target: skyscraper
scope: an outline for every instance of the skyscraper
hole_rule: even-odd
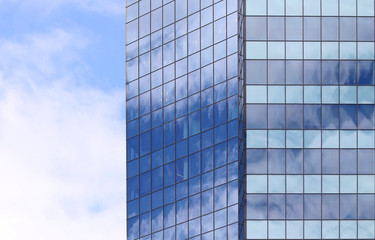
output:
[[[374,239],[375,223],[375,145],[374,32],[374,0],[131,0],[127,0],[126,80],[127,96],[127,215],[128,239],[218,239]]]

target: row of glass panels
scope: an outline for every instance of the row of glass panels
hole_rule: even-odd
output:
[[[352,193],[375,193],[375,175],[247,175],[247,193],[343,193],[347,194]]]
[[[335,59],[350,60],[354,59],[363,60],[370,60],[374,59],[374,42],[304,42],[300,41],[292,42],[282,42],[250,41],[246,41],[246,59],[317,59],[330,60]]]
[[[246,88],[247,94],[246,99],[246,103],[260,103],[264,104],[268,103],[275,104],[298,104],[302,103],[309,104],[375,104],[375,99],[374,94],[375,86],[271,86],[261,85],[253,86],[247,85]]]
[[[357,221],[343,220],[341,221],[247,221],[247,239],[374,239],[374,231],[375,221],[372,220],[368,221]]]
[[[246,0],[246,15],[287,15],[292,16],[294,15],[301,16],[299,15],[312,16],[374,16],[374,1],[372,0],[299,0]]]
[[[375,148],[375,130],[247,130],[247,148],[347,148],[351,149],[356,148]]]

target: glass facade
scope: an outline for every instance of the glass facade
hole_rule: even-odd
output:
[[[375,61],[374,0],[127,0],[126,39],[127,165],[127,239],[207,240],[258,239],[375,239],[375,90],[374,67]]]
[[[127,33],[126,51],[127,127],[127,239],[179,239],[237,239],[244,236],[244,159],[245,131],[243,122],[244,112],[243,63],[244,50],[243,31],[242,1],[222,0],[127,0]]]
[[[246,0],[246,33],[246,171],[246,239],[374,239],[375,200],[374,155],[375,142],[374,123],[374,0]]]

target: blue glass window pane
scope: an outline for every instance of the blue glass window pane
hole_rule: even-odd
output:
[[[289,219],[302,219],[303,217],[303,195],[286,195],[286,218]]]
[[[227,196],[227,190],[226,185],[221,185],[223,186],[216,187],[214,190],[215,199],[214,204],[215,210],[217,210],[227,206],[227,200],[225,196]]]
[[[152,211],[152,231],[155,232],[162,229],[163,227],[163,220],[162,222],[163,216],[163,209],[161,208],[157,209]]]
[[[164,165],[164,186],[168,186],[174,184],[175,182],[175,164],[174,162],[166,165]]]
[[[183,140],[185,141],[178,142],[176,145],[176,157],[177,159],[185,156],[188,154],[187,144],[187,140]]]
[[[146,154],[150,152],[151,150],[151,136],[150,132],[147,132],[140,135],[140,145],[141,147],[140,152],[141,156]]]
[[[229,165],[228,166],[228,181],[230,181],[234,180],[238,178],[238,171],[239,173],[238,166],[238,162],[235,162]]]
[[[319,105],[304,105],[304,128],[307,129],[321,129],[321,106]]]
[[[282,195],[270,194],[268,198],[268,218],[271,219],[284,219],[285,217],[285,195]]]
[[[139,178],[138,176],[127,180],[127,192],[128,192],[127,196],[127,200],[129,201],[139,197]]]
[[[189,181],[189,195],[192,195],[198,193],[201,189],[201,183],[200,185],[201,180],[200,176],[196,176],[198,177],[190,178]]]
[[[131,139],[128,139],[127,142],[127,157],[128,161],[132,160],[138,157],[139,157],[139,137],[135,137]]]
[[[239,125],[237,119],[233,120],[228,123],[228,138],[232,138],[238,136],[239,132]]]
[[[127,120],[130,121],[138,117],[139,116],[138,111],[138,99],[137,97],[127,101]]]
[[[164,85],[164,105],[167,105],[175,101],[175,86],[174,81],[173,81]]]
[[[151,233],[151,213],[149,212],[140,216],[140,224],[142,227],[140,229],[140,236],[144,236]]]
[[[164,145],[166,146],[174,142],[175,140],[175,124],[176,123],[172,122],[171,123],[164,125]]]
[[[341,17],[340,20],[340,41],[344,40],[345,41],[355,41],[356,39],[356,18],[348,17]]]
[[[213,107],[211,106],[206,108],[205,108],[201,110],[201,117],[202,131],[204,131],[208,129],[213,127]]]
[[[286,61],[286,83],[289,84],[302,84],[303,79],[302,62],[303,61]]]
[[[164,228],[166,228],[174,225],[175,223],[175,204],[169,204],[171,205],[164,206]]]
[[[192,219],[198,217],[200,214],[200,193],[189,198],[189,219]]]
[[[339,106],[337,105],[322,105],[322,125],[323,129],[339,129]]]
[[[362,195],[358,195],[358,218],[361,219],[374,219],[375,215],[375,208],[374,210],[375,202],[374,195],[364,195],[360,194]]]
[[[287,149],[286,152],[286,172],[289,174],[294,174],[292,173],[298,174],[302,174],[303,172],[303,150],[297,149]]]
[[[198,93],[189,97],[189,104],[188,102],[189,108],[189,112],[192,112],[198,110],[200,107],[200,94]]]
[[[285,127],[285,106],[283,105],[268,105],[268,128],[271,129],[284,129]]]
[[[152,209],[154,209],[162,206],[163,204],[163,192],[161,189],[160,191],[154,192],[152,194],[152,198],[151,196],[152,202]]]
[[[338,83],[338,79],[339,71],[338,66],[339,66],[337,61],[324,61],[322,64],[322,83],[325,84],[336,84]]]
[[[176,230],[176,239],[188,239],[187,232],[188,227],[187,223],[182,223],[184,224],[177,225]]]
[[[164,204],[167,204],[175,201],[175,197],[176,193],[175,189],[175,185],[173,185],[169,187],[164,189]]]
[[[229,163],[234,161],[238,160],[239,156],[238,155],[238,139],[236,138],[228,141],[228,161]]]
[[[188,203],[187,199],[183,199],[183,200],[178,201],[176,205],[176,222],[178,223],[186,221],[188,216]]]
[[[140,213],[143,213],[151,210],[151,195],[147,195],[145,196],[140,198]],[[150,185],[149,182],[148,184]]]
[[[226,59],[222,59],[222,60],[215,62],[214,67],[215,78],[214,80],[215,84],[219,83],[225,80],[226,80]]]
[[[339,151],[335,149],[324,149],[326,150],[322,150],[322,173],[334,174],[338,174],[339,172]]]
[[[146,131],[150,130],[151,124],[151,118],[150,114],[148,114],[140,118],[140,131],[141,133]]]
[[[189,176],[192,177],[198,175],[200,172],[200,153],[197,153],[190,156],[189,157]]]
[[[340,84],[351,85],[357,84],[356,83],[357,75],[357,70],[356,65],[357,65],[355,61],[340,61]]]
[[[247,152],[246,157],[247,155],[247,164],[246,162],[247,172],[248,174],[255,173],[263,173],[263,174],[267,173],[267,150],[265,149],[248,149]]]
[[[374,174],[375,170],[375,155],[374,150],[368,150],[360,149],[362,150],[358,150],[358,173],[361,174]]]
[[[246,105],[247,108],[246,113],[247,114],[246,119],[246,127],[250,129],[265,129],[267,126],[267,105]]]
[[[355,195],[340,195],[340,219],[356,219],[357,217],[357,208],[356,210],[357,204],[357,196]]]
[[[151,192],[151,172],[147,172],[145,173],[140,175],[140,195],[142,196]]]
[[[261,83],[266,83],[266,79],[267,73],[266,68],[267,70],[267,62],[265,61],[257,61],[255,60],[249,61],[250,60],[246,61],[246,70],[247,68],[246,75],[246,83],[250,84]]]
[[[189,115],[189,136],[195,135],[196,134],[200,132],[200,111],[196,112],[195,112]]]
[[[211,190],[209,190],[202,193],[202,213],[203,215],[213,211],[213,191]]]
[[[283,149],[269,149],[268,152],[268,173],[273,174],[284,174],[285,172],[285,150]]]
[[[304,196],[304,218],[307,219],[320,219],[321,217],[321,196],[319,195],[311,195],[307,194],[305,195]]]
[[[187,96],[187,80],[186,76],[185,76],[178,78],[176,81],[176,99],[179,100]]]
[[[219,168],[214,171],[214,176],[215,176],[214,178],[215,186],[217,186],[226,182],[227,170],[226,166]]]
[[[127,207],[128,211],[127,213],[127,217],[130,218],[139,214],[139,200],[137,199],[138,200],[131,201],[127,203]]]
[[[214,134],[215,144],[218,143],[222,142],[222,141],[226,140],[227,136],[226,135],[227,131],[227,127],[226,124],[220,126],[215,128],[214,130]]]
[[[141,95],[140,96],[140,105],[139,107],[140,115],[142,115],[146,114],[150,112],[151,101],[150,100],[150,92],[147,92]]]
[[[183,100],[176,102],[176,118],[178,118],[182,116],[187,114],[187,99],[183,99]]]
[[[174,103],[164,108],[164,123],[168,122],[175,119],[175,105]]]
[[[286,40],[302,40],[302,18],[300,17],[286,17]]]
[[[374,62],[372,61],[358,61],[358,84],[361,85],[367,85],[374,84]]]
[[[270,17],[272,18],[268,18],[268,40],[284,40],[285,33],[285,29],[284,18],[282,17]],[[263,28],[266,29],[266,27]],[[246,33],[248,32],[247,30]],[[261,40],[260,38],[259,40]]]
[[[359,41],[374,41],[374,28],[368,26],[374,26],[374,18],[360,17],[358,17],[357,20],[357,34],[358,32],[357,39]]]
[[[224,82],[224,83],[216,85],[214,88],[214,101],[217,102],[226,98],[226,90],[227,90],[226,86],[226,82]]]
[[[338,39],[338,17],[322,17],[322,40],[325,41],[337,41]]]
[[[151,177],[152,183],[152,190],[154,191],[162,188],[163,186],[163,168],[161,167],[157,168],[152,170],[152,179]]]
[[[215,146],[215,167],[218,167],[226,164],[227,158],[227,146],[226,142],[219,144]]]
[[[202,138],[202,147],[203,149],[213,145],[213,131],[211,130],[204,132],[201,134]]]
[[[176,141],[178,141],[187,138],[188,126],[187,121],[187,117],[182,117],[184,118],[177,119],[176,122]]]
[[[188,188],[187,181],[183,181],[185,182],[182,182],[178,184],[176,184],[176,198],[177,200],[181,199],[185,197],[187,197],[188,192]]]
[[[343,129],[356,129],[357,127],[357,106],[355,105],[341,105],[340,108],[340,128]]]
[[[130,178],[135,176],[139,174],[139,159],[137,159],[133,161],[127,163],[127,177]]]
[[[196,152],[200,150],[201,142],[200,143],[201,138],[200,134],[194,136],[189,138],[189,154]]]
[[[302,129],[303,127],[303,106],[301,105],[287,105],[286,108],[286,128],[289,129]]]
[[[152,130],[152,151],[154,151],[161,148],[163,145],[163,131],[162,127],[159,127]]]
[[[307,84],[321,84],[321,62],[319,61],[305,61],[304,64],[304,83]]]
[[[176,181],[179,182],[184,180],[188,178],[188,167],[187,158],[183,158],[176,161]]]
[[[274,61],[270,60],[272,61],[268,61],[268,83],[271,84],[281,84],[285,83],[285,62],[283,61]],[[270,49],[269,51],[271,51]]]
[[[127,235],[129,240],[131,240],[135,239],[139,237],[139,219],[138,217],[134,217],[136,218],[128,219],[128,235]]]
[[[164,148],[164,163],[167,163],[172,161],[175,160],[175,145],[171,145],[171,146]]]
[[[339,217],[339,195],[322,195],[322,218],[325,219],[338,219]]]
[[[217,103],[214,105],[214,112],[215,126],[219,125],[225,122],[227,118],[227,106],[226,101],[222,101]]]
[[[307,174],[320,174],[321,172],[321,150],[311,149],[305,149],[304,152],[304,173]]]
[[[340,149],[340,173],[343,174],[353,174],[357,173],[357,155],[356,150],[346,150],[342,149],[341,151]]]
[[[162,117],[163,117],[162,114],[162,109],[152,112],[152,126],[153,128],[158,126],[162,125],[163,122]]]
[[[202,81],[201,85],[202,89],[205,89],[212,86],[213,84],[213,65],[211,64],[207,66],[203,68],[202,67],[201,74],[201,81]]]

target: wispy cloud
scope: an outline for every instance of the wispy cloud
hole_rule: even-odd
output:
[[[77,7],[81,9],[107,15],[125,15],[125,2],[121,0],[31,0],[33,1],[27,0],[0,0],[0,4],[3,3],[8,3],[15,4],[25,9],[29,9],[38,10],[44,14],[48,14],[62,7]]]
[[[87,46],[89,40],[75,32],[64,31],[60,29],[48,33],[27,35],[17,40],[7,39],[0,39],[0,196],[0,239],[14,240],[29,239],[48,240],[52,239],[63,240],[69,239],[82,240],[124,239],[125,186],[124,179],[125,170],[124,165],[125,151],[123,115],[124,99],[123,89],[105,91],[90,86],[87,81],[91,71],[80,58],[80,50]]]

